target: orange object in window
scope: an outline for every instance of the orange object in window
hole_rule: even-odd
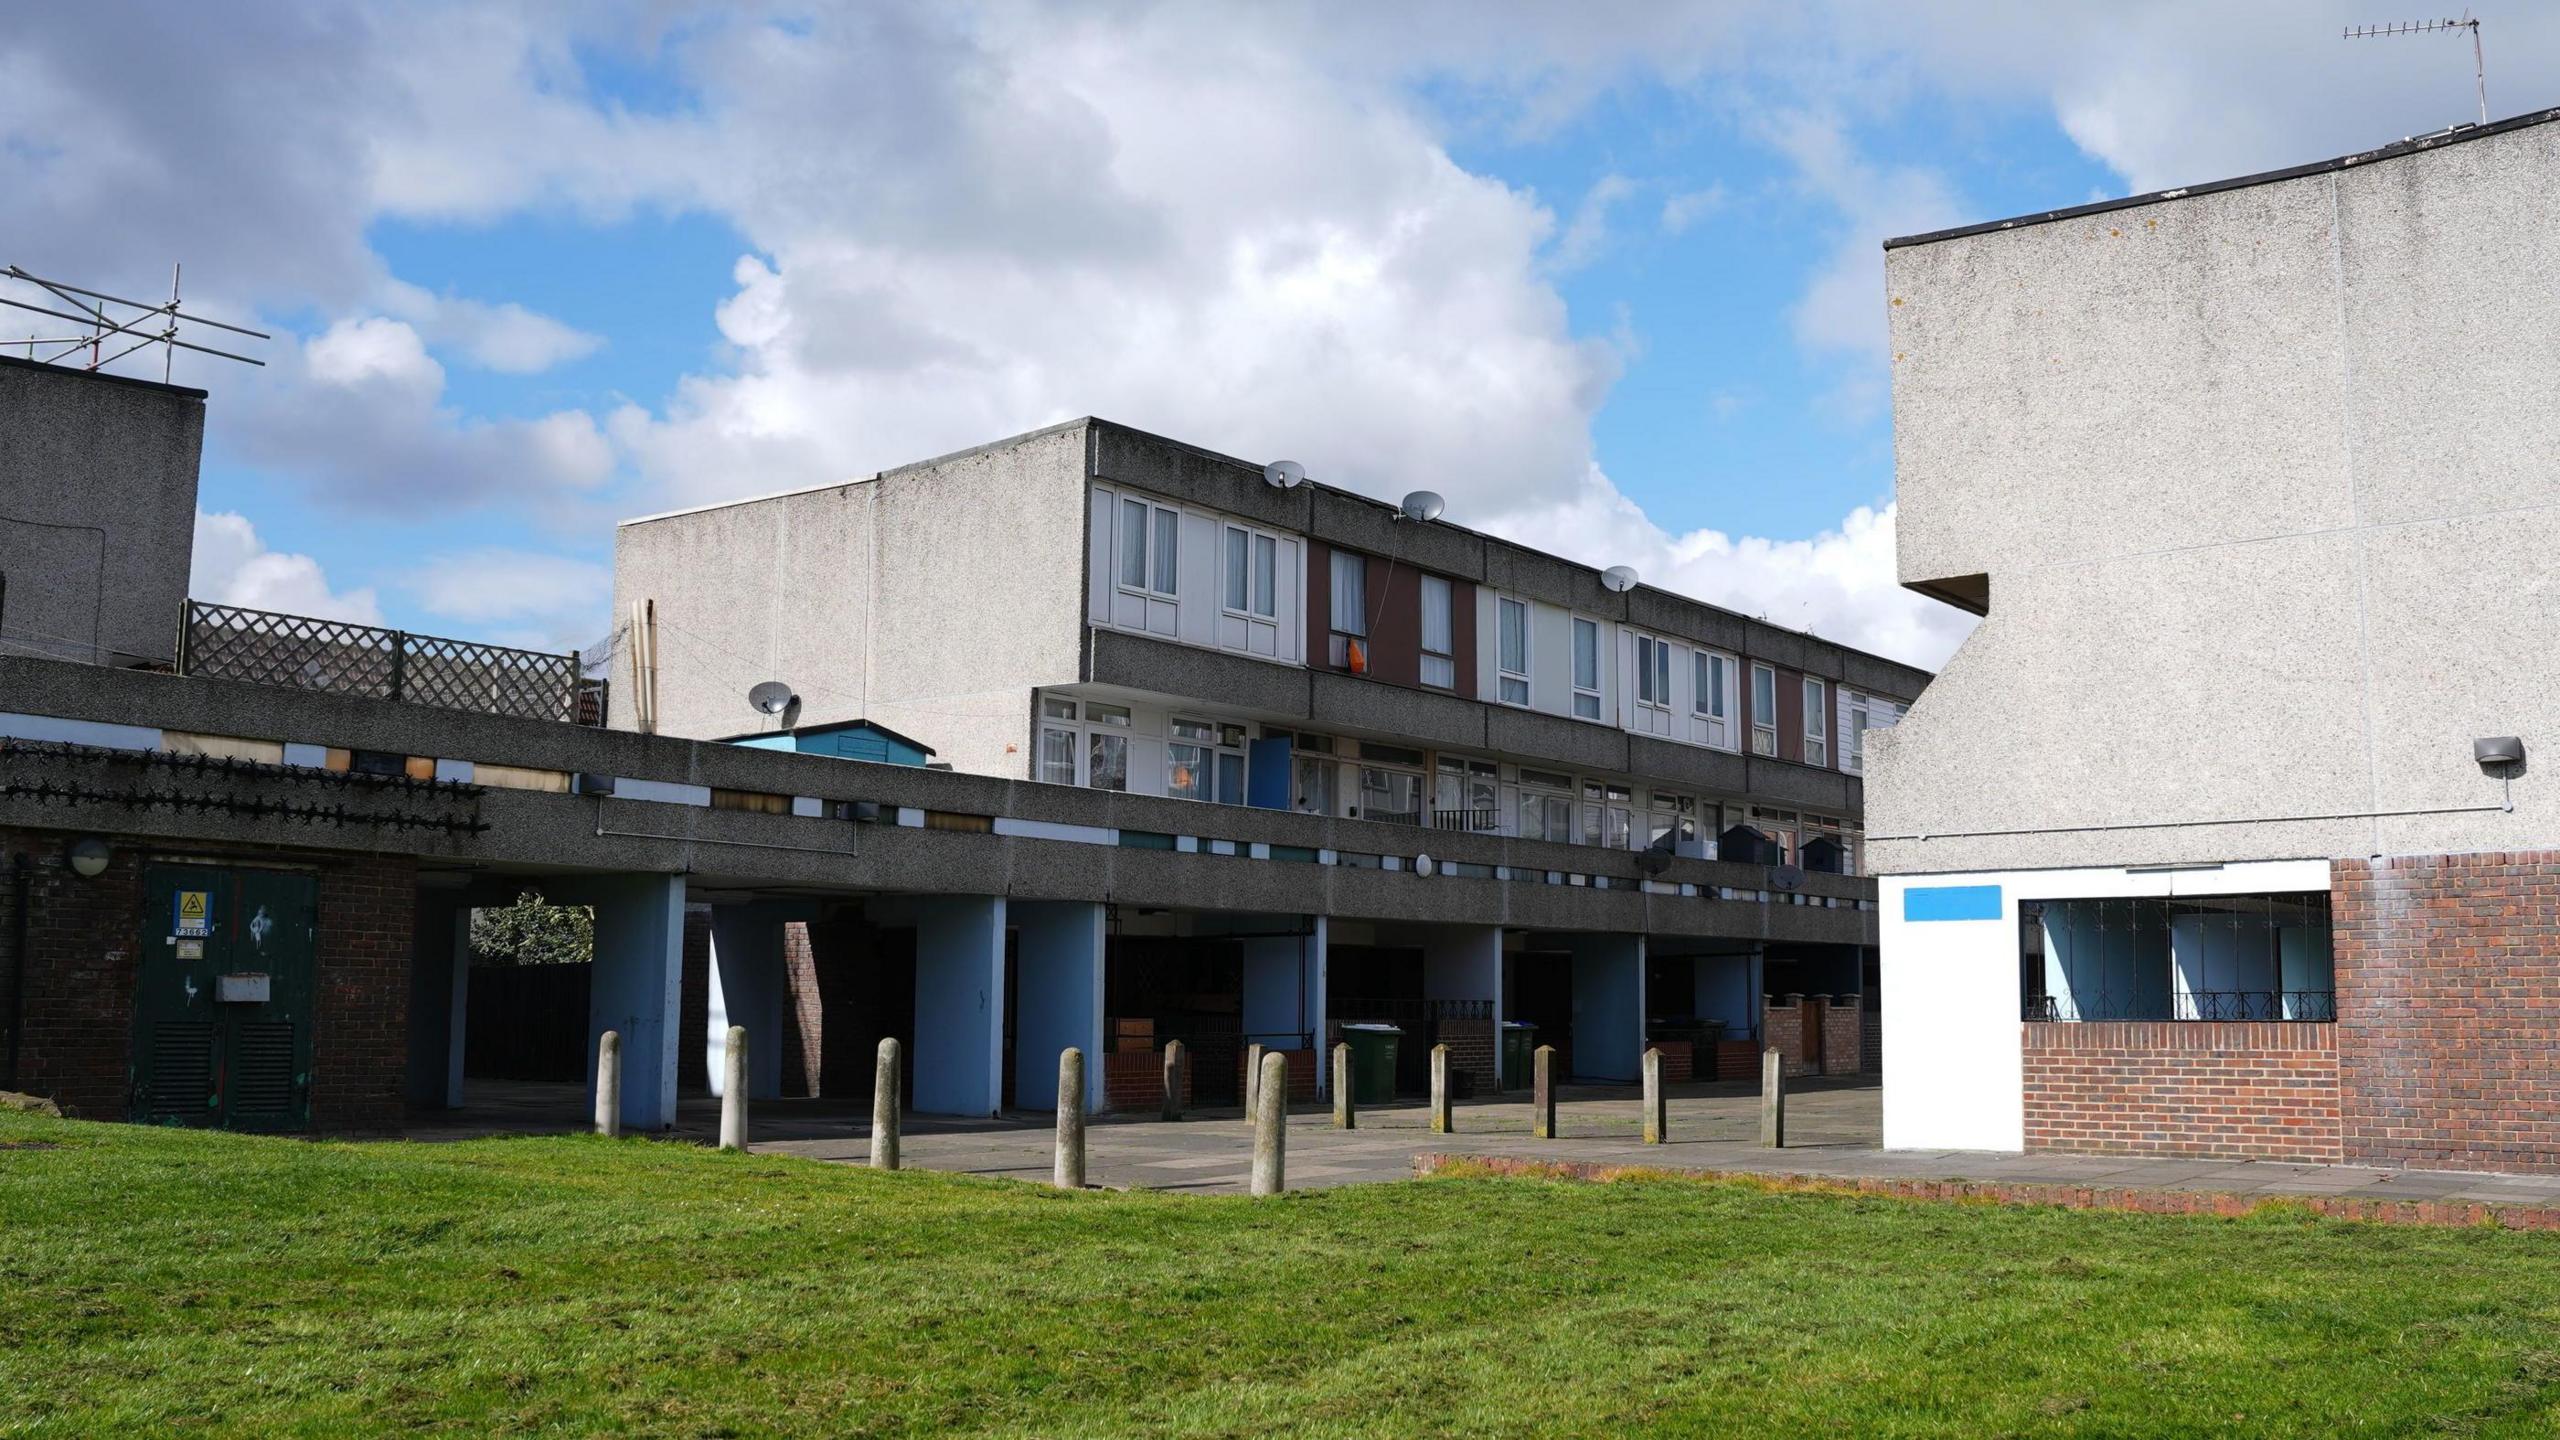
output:
[[[1358,638],[1350,638],[1346,644],[1346,654],[1347,666],[1352,674],[1365,674],[1367,669],[1365,642]]]

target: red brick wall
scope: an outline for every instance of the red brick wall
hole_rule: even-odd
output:
[[[1792,1077],[1810,1073],[1812,1067],[1804,1056],[1805,1037],[1801,1009],[1802,997],[1791,995],[1783,998],[1764,997],[1762,1032],[1764,1047],[1777,1049],[1783,1058],[1782,1067],[1784,1075]],[[1759,1074],[1755,1068],[1750,1078],[1757,1079]]]
[[[782,1055],[781,1094],[792,1097],[816,1096],[822,1065],[823,1006],[809,924],[793,920],[784,926],[784,958],[787,990],[785,1023],[790,1029]]]
[[[1694,1077],[1694,1047],[1691,1041],[1652,1041],[1649,1048],[1659,1051],[1661,1055],[1660,1067],[1662,1084],[1667,1085],[1686,1083]]]
[[[129,1100],[133,1007],[142,905],[142,868],[152,843],[146,838],[111,837],[111,868],[92,881],[70,874],[62,859],[66,833],[0,830],[0,851],[33,859],[18,1088],[50,1096],[94,1119],[122,1119]],[[414,864],[404,857],[292,856],[289,863],[318,864],[320,917],[316,965],[311,1100],[316,1127],[332,1130],[391,1129],[404,1120],[409,975],[413,943]],[[0,947],[12,944],[14,885],[6,862],[0,862]],[[278,857],[216,852],[191,842],[187,854],[249,869]]]
[[[1163,1094],[1163,1054],[1162,1050],[1132,1053],[1115,1053],[1104,1055],[1105,1108],[1111,1112],[1152,1116],[1160,1114]],[[1182,1077],[1180,1103],[1186,1111],[1192,1104],[1190,1067],[1186,1065]]]
[[[1824,1012],[1821,1035],[1820,1070],[1824,1075],[1850,1075],[1860,1073],[1863,1067],[1865,1013],[1859,996],[1823,997]]]
[[[2560,1172],[2560,851],[2338,860],[2331,868],[2345,1158],[2361,1163],[2432,1168]]]
[[[2024,1024],[2025,1141],[2027,1150],[2205,1156],[2335,1163],[2341,1159],[2339,1027],[2320,1023],[2183,1023],[2093,1022]]]
[[[1317,1061],[1319,1052],[1311,1048],[1276,1052],[1284,1055],[1289,1085],[1289,1097],[1292,1103],[1308,1103],[1317,1098]],[[1235,1062],[1237,1094],[1240,1098],[1245,1093],[1244,1078],[1247,1052],[1239,1052]]]
[[[1475,1095],[1484,1096],[1498,1092],[1497,1047],[1493,1021],[1489,1015],[1444,1018],[1436,1022],[1438,1043],[1448,1046],[1451,1072],[1465,1072],[1472,1077]]]

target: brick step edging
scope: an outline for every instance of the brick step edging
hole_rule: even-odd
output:
[[[2491,1225],[2518,1231],[2560,1231],[2560,1206],[2497,1205],[2478,1202],[2401,1201],[2327,1196],[2258,1196],[2221,1192],[2059,1184],[1826,1176],[1812,1174],[1670,1168],[1602,1162],[1529,1160],[1516,1157],[1428,1153],[1414,1157],[1417,1177],[1464,1174],[1510,1179],[1551,1179],[1602,1183],[1638,1179],[1742,1183],[1782,1193],[1876,1196],[1922,1201],[1987,1203],[2146,1214],[2243,1218],[2272,1207],[2287,1213],[2307,1212],[2331,1219],[2381,1224],[2468,1227]]]

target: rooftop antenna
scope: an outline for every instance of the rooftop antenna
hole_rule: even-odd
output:
[[[28,359],[57,364],[85,349],[89,353],[80,368],[96,371],[152,344],[163,346],[164,382],[170,379],[175,349],[186,349],[263,367],[261,360],[179,338],[181,324],[204,326],[261,340],[272,338],[265,333],[181,312],[180,290],[181,266],[173,266],[171,293],[166,303],[140,302],[40,277],[12,264],[0,269],[0,277],[35,286],[77,314],[0,295],[1,304],[85,326],[87,333],[52,337],[29,336],[24,342]],[[103,348],[109,337],[131,337],[132,343],[109,355]],[[39,358],[36,347],[51,345],[66,347]],[[111,306],[134,312],[128,316],[109,310]]]
[[[2460,19],[2439,19],[2350,27],[2342,29],[2342,39],[2375,38],[2438,32],[2468,30],[2473,41],[2475,54],[2475,72],[2480,124],[2487,125],[2489,117],[2485,96],[2485,65],[2481,40],[2482,22],[2466,9]]]

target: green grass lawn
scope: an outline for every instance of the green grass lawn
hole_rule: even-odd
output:
[[[313,1435],[402,1430],[878,1435],[2366,1434],[2550,1434],[2560,1417],[2560,1239],[2503,1233],[2361,1226],[2286,1215],[2214,1221],[1769,1192],[1736,1183],[1435,1180],[1254,1200],[1090,1193],[726,1155],[665,1143],[559,1137],[446,1145],[322,1144],[0,1116],[0,1433],[91,1434],[184,1430]]]

